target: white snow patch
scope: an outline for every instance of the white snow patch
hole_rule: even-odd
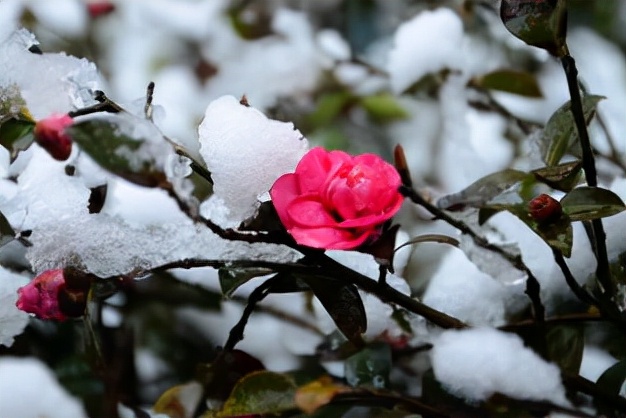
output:
[[[517,399],[538,400],[547,400],[559,405],[568,405],[560,376],[560,370],[556,365],[548,363],[524,345],[518,336],[487,328],[477,328],[477,329],[445,331],[435,340],[431,355],[435,377],[452,393],[472,401],[485,400],[497,392]]]
[[[394,38],[394,46],[389,55],[389,61],[387,69],[391,78],[391,85],[393,93],[400,93],[427,74],[445,69],[460,69],[463,64],[460,52],[463,36],[463,25],[459,16],[451,10],[446,8],[442,8],[431,11],[425,11],[399,26]]]
[[[13,344],[15,335],[20,335],[28,323],[30,317],[27,313],[20,310],[15,306],[18,297],[17,292],[18,288],[26,285],[29,281],[28,277],[13,273],[1,267],[0,268],[0,344],[9,347]]]
[[[61,387],[51,371],[39,360],[31,358],[2,357],[0,361],[0,416],[15,418],[86,418],[87,415],[78,400],[71,396]]]
[[[212,102],[207,108],[204,119],[199,127],[200,152],[205,161],[214,181],[214,195],[210,200],[221,199],[228,211],[224,226],[237,226],[240,222],[253,215],[257,209],[259,196],[268,191],[280,175],[293,171],[308,148],[308,142],[292,124],[269,119],[261,112],[253,108],[242,105],[232,96],[224,96]],[[213,216],[214,208],[207,216],[217,221]]]

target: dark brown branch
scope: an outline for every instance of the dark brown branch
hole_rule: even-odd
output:
[[[599,306],[597,301],[586,291],[580,286],[574,277],[562,254],[559,250],[552,248],[555,261],[561,270],[564,275],[566,282],[572,291],[581,302],[591,305],[595,306]]]
[[[578,71],[573,57],[566,54],[561,60],[566,77],[571,100],[571,109],[578,133],[582,151],[582,158],[583,168],[588,186],[597,187],[597,173],[595,165],[595,160],[588,133],[582,103],[578,80]],[[597,279],[603,288],[603,292],[608,295],[609,300],[615,293],[614,286],[610,276],[610,272],[608,256],[606,245],[606,236],[601,219],[592,220],[593,235],[596,251],[597,266],[596,273]]]

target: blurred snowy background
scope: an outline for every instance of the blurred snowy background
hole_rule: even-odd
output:
[[[0,39],[7,40],[18,26],[32,31],[44,53],[63,52],[95,63],[95,68],[82,61],[83,86],[100,89],[125,108],[141,108],[148,82],[155,81],[156,124],[165,134],[199,156],[198,128],[209,103],[224,95],[245,96],[251,105],[273,119],[292,123],[312,145],[379,154],[389,160],[394,144],[403,144],[415,182],[434,197],[457,192],[483,176],[508,167],[531,169],[542,165],[535,139],[551,114],[569,98],[560,62],[512,37],[498,18],[499,1],[423,0],[267,0],[148,0],[144,1],[0,0]],[[63,166],[35,148],[9,166],[8,152],[1,148],[0,208],[16,229],[33,229],[34,246],[20,262],[37,272],[57,266],[69,253],[84,256],[84,264],[104,275],[121,273],[133,264],[153,264],[183,257],[241,253],[241,247],[216,249],[215,236],[201,235],[163,191],[142,188],[100,172],[79,181],[63,175]],[[124,321],[136,324],[136,370],[143,385],[138,400],[148,404],[166,388],[191,377],[196,363],[208,360],[242,313],[244,296],[260,282],[252,280],[228,303],[220,300],[217,272],[211,268],[175,272],[153,289],[153,282],[139,283],[135,300],[112,301],[103,314],[111,327]],[[568,44],[579,66],[581,80],[590,93],[607,96],[598,109],[607,130],[592,124],[593,143],[599,154],[600,182],[625,198],[624,163],[620,156],[626,145],[626,24],[626,3],[619,0],[572,0]],[[494,278],[480,270],[459,251],[424,244],[409,257],[408,249],[397,258],[397,289],[420,296],[424,302],[473,325],[501,326],[527,306],[522,284],[514,277]],[[260,358],[272,371],[298,368],[334,326],[318,306],[314,318],[300,294],[268,297],[264,313],[253,316],[241,348]],[[74,330],[67,323],[55,328],[35,320],[20,339],[27,315],[8,311],[0,342],[13,348],[0,348],[0,353],[34,355],[46,361],[66,387],[86,399],[99,388],[81,385],[81,379],[94,385],[73,350],[61,346]],[[552,313],[572,297],[545,243],[505,212],[490,221],[495,239],[518,244],[525,261],[541,282],[545,304]],[[28,66],[5,48],[0,56],[0,80],[43,86],[28,92],[27,103],[37,118],[53,111],[68,111],[78,103],[47,89],[45,69]],[[539,94],[516,94],[482,87],[483,76],[502,68],[525,72],[538,83]],[[408,206],[400,216],[402,241],[425,232],[456,234],[449,226],[429,222],[427,214]],[[461,356],[466,341],[444,334],[431,359],[442,380],[458,378],[444,360]],[[11,297],[27,276],[12,272],[17,243],[0,250],[3,304],[13,305]],[[580,372],[592,380],[617,360],[591,335]],[[581,228],[577,228],[571,267],[579,281],[585,282],[596,266]],[[106,181],[110,191],[98,222],[75,205],[86,200],[87,188]],[[371,339],[394,327],[390,307],[367,298]],[[609,246],[614,258],[626,249],[623,236],[624,215],[606,220]],[[497,378],[476,389],[476,382],[460,383],[459,393],[479,399],[501,388]],[[377,278],[376,264],[356,254],[337,254],[338,259]],[[243,249],[260,257],[280,255],[285,262],[294,256],[272,248]],[[15,377],[17,365],[0,358],[0,382]],[[415,344],[435,340],[417,317]],[[503,337],[486,332],[464,337],[474,342],[489,338],[497,345]],[[475,369],[463,371],[465,377],[488,366],[489,359],[476,356]],[[564,400],[560,382],[549,381],[557,404]],[[531,382],[509,390],[536,396]],[[526,349],[508,339],[511,355]],[[328,363],[327,369],[341,376],[344,367]],[[429,361],[419,358],[411,365],[419,370]],[[86,172],[94,168],[82,160],[76,163]],[[107,252],[126,251],[124,261]],[[506,365],[493,373],[508,374]],[[28,343],[40,337],[38,349]],[[207,190],[198,193],[198,199],[207,198]],[[19,186],[9,179],[20,176]],[[193,286],[180,290],[180,282]]]

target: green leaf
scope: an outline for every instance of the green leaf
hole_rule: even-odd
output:
[[[460,192],[444,196],[437,201],[437,206],[446,209],[461,205],[461,206],[480,207],[517,184],[528,178],[528,174],[519,170],[507,169],[502,171],[490,174],[478,180]]]
[[[145,140],[135,139],[123,134],[114,122],[96,119],[76,124],[66,130],[72,139],[92,158],[105,169],[133,183],[147,187],[157,187],[166,181],[165,174],[157,168],[153,157],[144,155],[139,151]]]
[[[564,213],[566,213],[572,221],[584,221],[602,218],[612,216],[626,209],[624,202],[616,194],[609,190],[597,187],[582,186],[574,189],[561,199],[561,203]]]
[[[603,372],[596,382],[599,390],[603,393],[618,396],[622,386],[626,380],[626,360],[623,360],[616,363]],[[599,397],[595,397],[594,402],[599,414],[607,416],[615,416],[614,408],[609,405],[604,403]]]
[[[250,16],[245,6],[236,6],[229,9],[228,12],[228,16],[235,31],[242,39],[249,40],[256,40],[274,34],[271,17],[268,13],[262,12],[262,9],[257,9],[254,13],[254,18],[252,19],[246,18]]]
[[[565,41],[567,24],[567,13],[566,0],[503,0],[501,4],[500,16],[508,31],[529,45],[544,49],[557,57],[561,57],[567,54],[567,49]]]
[[[218,415],[220,417],[230,417],[244,415],[251,415],[276,414],[287,411],[297,409],[295,402],[295,395],[297,387],[291,378],[285,375],[268,371],[257,371],[244,376],[235,386]]]
[[[541,141],[546,147],[544,160],[548,166],[553,166],[559,163],[562,158],[566,153],[571,152],[573,147],[578,144],[578,135],[571,109],[571,102],[569,101],[562,106],[552,115],[544,129]],[[593,95],[583,96],[583,111],[586,123],[589,124],[595,113],[598,102],[606,98],[602,96]]]
[[[565,163],[557,165],[534,170],[532,172],[537,180],[557,190],[568,192],[574,188],[579,182],[581,175],[582,162],[578,160],[577,161]]]
[[[435,243],[441,243],[450,245],[455,247],[459,247],[459,242],[457,239],[450,237],[446,235],[436,234],[424,234],[419,236],[415,237],[404,243],[396,247],[394,251],[397,251],[404,247],[411,245],[428,242]]]
[[[380,389],[388,387],[389,383],[389,376],[392,366],[392,359],[390,346],[384,343],[375,343],[366,347],[357,353],[346,359],[344,368],[346,381],[353,387],[362,387]]]
[[[398,102],[396,97],[388,93],[382,93],[363,97],[361,100],[361,104],[371,118],[378,123],[387,123],[408,118],[409,114],[407,112]]]
[[[254,278],[267,275],[273,273],[273,270],[266,268],[219,268],[218,273],[219,281],[221,290],[224,296],[231,297],[237,288]]]
[[[5,121],[0,124],[0,144],[10,152],[11,163],[16,159],[20,151],[26,150],[31,146],[35,139],[33,133],[35,123],[31,120],[13,117]]]
[[[481,88],[501,91],[528,97],[538,98],[542,96],[540,88],[535,77],[531,73],[512,70],[504,69],[491,72],[480,77],[475,78],[471,83]]]
[[[318,100],[315,111],[307,116],[307,121],[312,127],[314,129],[327,126],[341,114],[350,104],[355,98],[348,92],[342,91],[323,94]]]
[[[584,328],[581,326],[559,325],[550,328],[547,334],[547,348],[549,359],[554,362],[565,372],[575,375],[579,373],[584,347]]]
[[[15,231],[13,229],[4,215],[0,211],[0,247],[1,247],[14,240],[16,235]]]
[[[367,320],[364,306],[357,288],[353,285],[343,281],[320,276],[301,276],[302,280],[306,282],[334,321],[338,328],[349,341],[358,347],[364,344],[361,335],[367,330]]]
[[[570,256],[573,243],[573,230],[570,220],[565,217],[555,222],[546,224],[540,224],[531,217],[528,210],[528,202],[523,203],[509,204],[491,204],[484,207],[479,210],[479,222],[483,223],[491,216],[501,211],[508,211],[517,217],[521,220],[546,242],[550,247],[558,250],[566,257]]]

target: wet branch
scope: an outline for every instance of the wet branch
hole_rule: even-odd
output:
[[[578,71],[573,57],[567,54],[561,58],[561,60],[567,80],[571,101],[571,109],[578,133],[582,151],[582,160],[583,168],[588,185],[592,187],[597,187],[597,174],[593,152],[590,141],[585,120],[578,80]],[[593,239],[596,251],[595,252],[597,263],[596,275],[604,293],[610,298],[616,293],[610,275],[608,255],[606,245],[606,236],[601,219],[592,220]]]

